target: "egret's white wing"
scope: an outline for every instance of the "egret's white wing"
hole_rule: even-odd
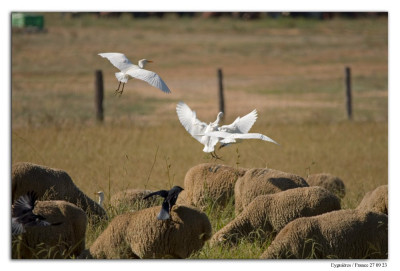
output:
[[[207,127],[206,123],[202,122],[196,118],[196,113],[189,108],[185,103],[181,102],[177,103],[176,111],[179,119],[184,128],[197,140],[202,144],[201,140],[203,136],[199,134],[204,134],[205,131]]]
[[[126,75],[127,74],[134,78],[142,80],[155,87],[160,89],[161,90],[166,93],[170,93],[171,91],[159,75],[154,72],[147,70],[135,67],[130,69],[126,71]]]
[[[236,139],[259,139],[264,141],[268,141],[280,145],[277,142],[265,135],[258,133],[245,133],[243,134],[233,134],[233,137]]]
[[[257,119],[257,112],[255,108],[253,111],[246,115],[242,117],[238,117],[233,123],[229,125],[225,125],[221,126],[220,131],[223,131],[231,133],[248,133],[248,132],[254,124]]]
[[[271,142],[280,145],[272,139],[262,134],[258,133],[232,133],[220,131],[215,131],[213,132],[205,133],[206,136],[217,137],[222,139],[221,142],[226,143],[231,143],[235,142],[235,139],[258,139]],[[226,142],[224,139],[227,139]]]
[[[104,58],[106,58],[117,68],[122,71],[124,71],[130,68],[134,65],[130,61],[124,54],[120,53],[101,53],[97,55],[99,55]]]

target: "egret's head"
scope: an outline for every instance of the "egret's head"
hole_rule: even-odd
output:
[[[221,120],[223,116],[223,112],[219,112],[217,116],[217,118],[215,122],[215,124],[217,124],[218,125]]]
[[[139,60],[138,65],[140,68],[144,68],[147,63],[152,63],[153,61],[145,59],[141,59],[143,60]]]
[[[103,191],[100,191],[93,193],[98,196],[100,196],[98,197],[104,199],[104,192]]]
[[[99,192],[95,192],[94,194],[99,196],[99,202],[98,202],[101,207],[104,200],[104,192],[102,191],[97,191]]]

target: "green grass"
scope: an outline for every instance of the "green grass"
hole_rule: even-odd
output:
[[[278,142],[280,146],[264,142],[246,141],[239,145],[222,149],[219,153],[226,165],[254,168],[268,167],[300,175],[325,172],[339,176],[346,184],[346,195],[342,201],[342,208],[355,208],[366,192],[388,183],[388,18],[366,18],[354,20],[341,18],[326,21],[287,18],[246,21],[225,17],[207,20],[199,17],[179,19],[171,13],[163,19],[133,19],[128,13],[119,18],[98,18],[92,14],[85,14],[78,18],[63,17],[58,13],[45,13],[46,33],[34,34],[12,33],[12,101],[11,162],[26,161],[66,170],[80,189],[89,195],[100,190],[106,191],[106,198],[121,190],[133,188],[163,189],[182,184],[186,173],[194,165],[210,161],[210,157],[202,152],[202,146],[185,131],[178,121],[175,110],[177,102],[182,100],[197,112],[197,117],[206,122],[214,121],[218,110],[216,69],[223,68],[225,99],[225,123],[230,123],[238,116],[242,116],[257,108],[259,117],[251,131],[264,133]],[[160,74],[171,89],[173,94],[167,95],[137,80],[129,81],[121,97],[113,96],[117,83],[114,74],[116,70],[108,61],[99,57],[98,53],[108,51],[123,52],[134,62],[141,58],[153,59],[154,63],[148,68]],[[258,258],[269,243],[242,240],[238,246],[228,249],[219,246],[212,248],[208,245],[190,258]],[[94,72],[97,68],[103,70],[105,124],[96,124],[94,106]],[[344,69],[347,65],[352,68],[353,106],[353,121],[347,121],[344,94]],[[205,209],[215,232],[233,219],[233,204],[222,210]],[[88,225],[86,245],[91,245],[108,223],[104,221],[98,225]],[[112,217],[125,210],[111,210]]]

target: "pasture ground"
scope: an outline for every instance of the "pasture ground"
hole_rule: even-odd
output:
[[[267,167],[297,174],[307,178],[308,174],[326,172],[339,176],[346,184],[346,195],[342,202],[342,208],[355,208],[366,192],[388,182],[388,21],[384,17],[355,19],[337,18],[323,21],[298,18],[263,19],[247,21],[225,17],[216,19],[190,18],[178,18],[172,13],[161,19],[133,19],[130,14],[124,14],[119,18],[98,18],[92,13],[75,18],[57,13],[45,13],[45,33],[12,33],[12,131],[11,162],[26,161],[66,170],[78,186],[89,196],[101,189],[108,195],[130,188],[163,189],[182,184],[185,174],[190,167],[212,160],[202,150],[202,146],[186,132],[177,119],[175,108],[178,101],[183,100],[196,112],[199,119],[206,122],[215,121],[218,110],[216,69],[223,68],[226,111],[225,123],[230,123],[238,116],[242,116],[257,108],[259,118],[251,131],[264,133],[278,142],[280,146],[264,142],[248,141],[219,150],[223,160],[217,163],[250,168]],[[137,80],[129,81],[121,98],[113,95],[118,83],[114,76],[115,69],[107,60],[97,56],[101,52],[124,52],[133,63],[144,57],[154,61],[148,68],[158,73],[171,88],[173,94],[167,95]],[[228,255],[221,250],[205,248],[193,258],[256,258],[265,250],[265,245],[244,243]],[[103,70],[105,91],[105,122],[99,125],[94,119],[94,72],[97,68]],[[344,93],[344,69],[348,65],[352,70],[353,106],[353,121],[346,120]],[[100,232],[94,228],[88,235],[87,244],[91,244]],[[216,215],[210,214],[213,223],[223,226]]]

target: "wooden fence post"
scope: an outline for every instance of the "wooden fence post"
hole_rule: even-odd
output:
[[[224,119],[225,115],[224,97],[223,92],[223,77],[222,70],[220,67],[217,72],[218,76],[218,82],[219,90],[218,94],[219,98],[219,112],[222,112],[224,114],[222,118],[222,120]]]
[[[97,121],[102,122],[103,122],[104,118],[103,103],[104,94],[103,79],[102,71],[100,70],[96,70],[95,73],[95,99],[96,117]]]
[[[345,70],[345,77],[346,95],[346,103],[347,115],[349,120],[352,119],[352,102],[351,83],[351,71],[350,67],[346,67]]]

